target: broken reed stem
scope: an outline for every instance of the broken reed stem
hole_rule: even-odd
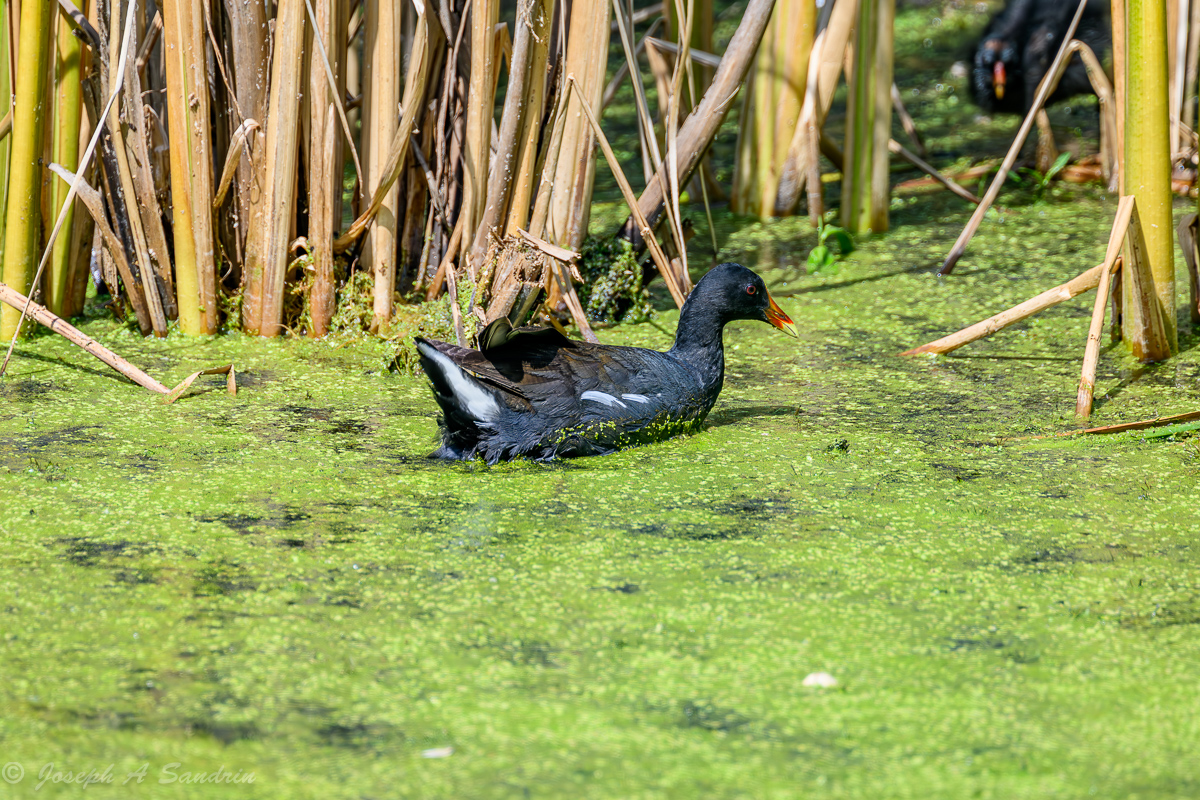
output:
[[[1106,264],[1098,264],[1070,281],[1040,294],[1033,298],[955,333],[916,348],[900,353],[902,357],[929,353],[943,354],[990,335],[1047,308],[1070,299],[1097,286]]]
[[[1088,0],[1081,0],[1056,56],[1048,71],[1039,84],[1031,109],[1023,121],[1013,142],[989,188],[950,251],[938,273],[943,276],[951,273],[981,223],[987,211],[995,201],[1033,125],[1037,111],[1043,107],[1046,100],[1057,85],[1066,66],[1069,47]]]
[[[7,307],[17,310],[24,309],[34,320],[69,340],[131,380],[147,389],[166,395],[170,391],[162,384],[52,313],[42,305],[33,302],[28,298],[5,284],[0,282],[0,299]]]
[[[658,243],[652,227],[642,212],[637,199],[615,156],[607,139],[587,104],[580,104],[599,144],[638,225],[638,229],[643,237],[656,266],[666,282],[677,307],[681,308],[686,300],[686,296],[678,284],[676,276]],[[573,75],[567,75],[568,86],[574,87],[575,83]]]
[[[1124,266],[1121,277],[1121,312],[1122,332],[1132,354],[1142,362],[1164,361],[1171,353],[1170,340],[1159,299],[1156,295],[1148,258],[1148,247],[1143,224],[1140,219],[1139,204],[1135,204],[1132,211],[1126,243]],[[1125,182],[1128,189],[1132,190],[1137,186],[1130,176]]]
[[[213,374],[227,374],[227,393],[231,396],[236,396],[236,375],[233,364],[196,371],[174,388],[170,389],[120,356],[102,345],[45,308],[0,282],[0,302],[13,309],[20,308],[36,321],[81,348],[135,383],[151,391],[164,395],[164,404],[171,404],[202,375]]]
[[[568,265],[574,259],[578,258],[578,254],[568,249],[554,245],[517,227],[516,232],[519,237],[545,254],[551,261],[549,270],[577,327],[586,342],[599,343],[595,335],[573,285]]]
[[[1103,435],[1150,428],[1179,423],[1200,419],[1200,411],[1194,411],[1166,417],[1159,417],[1127,423],[1123,423],[1077,430],[1054,434],[1011,439],[1007,441],[1031,441],[1055,438],[1067,438],[1082,435]]]
[[[923,158],[928,156],[926,147],[915,124],[904,103],[897,85],[893,82],[891,89],[891,94],[893,109],[901,123],[902,127],[919,154]]]
[[[1087,418],[1091,414],[1093,402],[1096,370],[1098,362],[1101,334],[1109,298],[1109,291],[1113,273],[1119,268],[1121,248],[1129,228],[1135,205],[1134,196],[1126,196],[1121,198],[1111,232],[1089,327],[1077,396],[1076,418]]]
[[[619,66],[613,77],[606,86],[602,95],[601,112],[605,110],[615,98],[621,84],[630,73],[629,58]],[[644,50],[648,41],[652,39],[657,32],[658,27],[662,26],[662,18],[655,20],[647,31],[638,41],[633,51],[634,63]],[[618,14],[612,26],[620,31],[620,21],[623,17]]]
[[[952,179],[943,175],[935,168],[913,153],[909,151],[893,139],[889,139],[888,147],[889,151],[900,156],[928,175],[944,187],[970,203],[979,204],[981,200]]]
[[[1109,191],[1117,191],[1117,144],[1119,140],[1117,133],[1117,120],[1113,88],[1098,58],[1089,46],[1078,40],[1071,40],[1068,45],[1069,51],[1068,55],[1078,53],[1083,63],[1090,82],[1099,101],[1100,111],[1100,146],[1103,174],[1108,183]]]

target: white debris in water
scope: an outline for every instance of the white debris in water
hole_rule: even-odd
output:
[[[802,682],[802,686],[809,687],[832,688],[838,686],[838,681],[830,674],[826,672],[814,672],[806,676]]]
[[[968,73],[968,67],[965,61],[957,61],[951,66],[950,71],[951,76],[957,79],[962,79],[967,77]]]
[[[421,753],[421,757],[430,759],[439,758],[445,758],[451,756],[454,751],[454,747],[441,747],[423,750]]]

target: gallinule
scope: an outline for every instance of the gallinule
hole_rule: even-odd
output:
[[[682,309],[673,347],[667,352],[631,347],[594,344],[569,339],[552,328],[512,328],[504,317],[489,325],[480,335],[480,351],[417,337],[416,342],[422,366],[432,382],[435,399],[443,412],[440,421],[443,444],[431,457],[459,460],[481,457],[489,463],[523,456],[539,460],[610,453],[625,446],[656,441],[700,427],[722,389],[724,373],[723,327],[733,320],[762,320],[796,336],[795,325],[770,296],[760,276],[740,264],[723,263],[701,278]]]
[[[1078,0],[1009,0],[1005,7],[990,21],[975,50],[970,89],[976,104],[987,113],[1028,113],[1039,83],[1047,72],[1062,43],[1078,5]],[[1108,0],[1089,0],[1074,37],[1088,45],[1102,61],[1113,43]],[[1075,95],[1092,93],[1093,89],[1080,58],[1073,56],[1056,90],[1047,101],[1050,105]]]

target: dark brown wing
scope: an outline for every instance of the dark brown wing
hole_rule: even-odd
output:
[[[518,329],[507,332],[499,345],[496,337],[489,341],[490,347],[483,352],[439,342],[429,342],[483,384],[500,390],[521,405],[536,406],[576,406],[585,391],[596,390],[618,395],[624,392],[660,391],[667,373],[679,368],[662,353],[636,348],[590,344],[566,338],[553,329]]]
[[[556,379],[555,370],[561,353],[574,350],[580,343],[566,337],[553,328],[540,328],[528,327],[513,329],[507,319],[501,318],[484,329],[479,338],[483,346],[483,351],[459,347],[443,342],[430,340],[430,344],[483,383],[527,401],[526,388],[531,385]]]

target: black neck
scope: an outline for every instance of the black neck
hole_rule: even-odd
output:
[[[718,392],[723,379],[723,328],[726,321],[718,310],[707,304],[695,302],[695,292],[682,309],[673,347],[670,352],[696,370],[697,375],[706,386],[716,386]]]

